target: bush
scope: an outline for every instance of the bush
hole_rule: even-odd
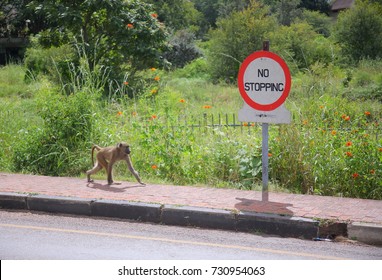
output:
[[[325,64],[331,63],[336,60],[337,48],[330,41],[329,39],[315,32],[312,26],[305,22],[298,23],[295,23],[290,26],[282,26],[277,30],[270,34],[271,48],[272,51],[277,53],[283,57],[293,72],[304,69],[309,69],[314,64],[318,62]]]
[[[358,63],[357,62],[363,59],[374,59],[382,56],[382,47],[381,43],[382,39],[382,6],[378,3],[371,3],[371,1],[362,1],[360,0],[356,2],[355,7],[339,14],[337,22],[334,29],[335,38],[342,48],[343,55],[351,61]]]
[[[208,80],[209,76],[208,69],[208,65],[206,59],[202,58],[198,58],[185,66],[181,69],[175,70],[177,71],[172,72],[172,75],[179,78],[185,78],[189,79],[196,78],[201,78],[205,80]]]
[[[380,60],[363,60],[359,62],[359,66],[351,72],[351,77],[349,78],[348,89],[346,93],[347,96],[352,99],[365,100],[369,99],[378,101],[382,102],[382,61]]]
[[[169,41],[171,48],[170,50],[164,53],[164,58],[171,63],[171,68],[175,69],[176,68],[182,68],[188,63],[202,55],[201,51],[196,47],[194,41],[196,36],[190,32],[185,30],[181,30],[176,33]]]
[[[84,167],[84,160],[83,153],[90,145],[90,140],[92,135],[93,119],[94,98],[85,92],[79,92],[73,95],[67,96],[63,96],[54,92],[49,91],[40,93],[38,104],[40,117],[44,120],[44,125],[40,127],[34,127],[28,130],[21,131],[19,136],[21,140],[15,147],[13,159],[14,171],[19,172],[30,172],[39,174],[56,176],[61,175],[70,175],[79,174]]]
[[[44,48],[38,43],[37,38],[32,38],[32,45],[26,50],[24,62],[28,72],[29,72],[34,76],[47,75],[51,78],[54,83],[60,84],[62,78],[68,81],[70,74],[69,64],[73,62],[74,58],[74,51],[71,46],[67,45],[62,45],[58,47],[53,46],[48,48]]]

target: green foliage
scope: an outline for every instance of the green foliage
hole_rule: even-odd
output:
[[[333,23],[332,24],[332,19],[326,15],[318,12],[317,11],[303,10],[301,17],[301,21],[305,21],[308,23],[313,27],[314,31],[327,37],[331,34],[331,30]],[[293,22],[297,22],[300,20],[298,19]]]
[[[25,13],[24,0],[2,0],[0,3],[0,37],[15,37],[25,35],[28,33],[28,25],[25,20],[29,19],[28,18]]]
[[[352,61],[357,62],[363,59],[368,59],[366,58],[374,59],[382,56],[382,6],[378,3],[371,3],[368,1],[360,1],[362,0],[356,2],[355,7],[339,14],[337,23],[334,30],[336,40],[342,48],[342,54]]]
[[[193,61],[182,68],[177,70],[172,73],[173,76],[179,78],[201,78],[208,81],[209,77],[208,66],[206,59],[202,58],[198,58]]]
[[[138,0],[125,1],[123,0],[100,0],[82,1],[60,0],[34,0],[27,6],[37,14],[45,19],[49,24],[49,31],[54,34],[59,33],[61,38],[65,38],[69,42],[73,43],[73,37],[75,38],[74,42],[80,42],[84,44],[88,58],[92,61],[88,65],[103,65],[111,68],[113,77],[121,77],[120,67],[123,62],[128,64],[135,69],[142,69],[153,66],[155,63],[159,63],[159,53],[165,46],[166,33],[161,23],[157,20],[157,16],[150,6]],[[53,36],[49,40],[45,40],[45,46],[49,47],[56,44]]]
[[[336,58],[336,53],[338,52],[335,45],[331,43],[330,39],[326,38],[322,35],[315,32],[312,26],[304,22],[299,23],[295,23],[290,26],[282,26],[278,29],[270,34],[270,40],[272,44],[271,48],[273,52],[277,53],[283,56],[290,68],[295,71],[297,67],[298,70],[310,68],[313,65],[318,62],[326,64],[332,63]]]
[[[166,51],[164,54],[165,59],[170,62],[172,69],[185,67],[184,66],[188,63],[201,56],[202,54],[200,50],[196,47],[195,42],[195,35],[186,30],[180,30],[173,35],[169,42],[170,46],[170,50]]]
[[[248,55],[254,51],[262,48],[262,43],[268,33],[276,28],[276,23],[274,18],[268,15],[269,12],[267,8],[261,5],[256,1],[251,1],[249,7],[239,12],[234,12],[229,16],[218,21],[217,25],[217,29],[210,32],[210,46],[208,54],[208,59],[210,66],[211,77],[216,80],[224,80],[230,82],[236,81],[238,70],[241,63]]]
[[[92,134],[94,98],[85,92],[77,92],[75,95],[65,96],[49,91],[42,91],[38,97],[38,101],[37,105],[40,109],[39,114],[45,123],[39,127],[32,127],[28,130],[23,130],[18,132],[18,136],[22,140],[17,143],[14,148],[13,165],[13,170],[17,172],[21,171],[53,176],[75,174],[79,174],[84,165],[84,159],[82,153],[89,144]]]
[[[377,101],[382,102],[382,60],[363,60],[359,62],[359,66],[351,72],[350,76],[348,79],[346,95],[348,98],[360,100],[373,100]]]
[[[222,18],[226,17],[234,11],[240,11],[244,9],[248,4],[249,0],[234,0],[236,1],[228,0],[191,0],[195,4],[195,8],[204,16],[198,21],[199,29],[197,33],[198,37],[204,39],[210,28],[216,28],[216,24],[219,17]]]
[[[275,13],[277,17],[279,24],[283,25],[288,26],[292,23],[295,18],[301,16],[302,10],[298,7],[301,1],[302,0],[278,0],[280,1],[276,1],[274,8],[275,8]]]
[[[193,31],[197,31],[198,26],[198,22],[202,20],[202,16],[199,11],[195,9],[193,1],[181,0],[164,0],[160,1],[152,0],[145,0],[144,2],[152,4],[154,9],[158,15],[158,19],[162,22],[168,27],[173,30],[182,30],[188,28],[192,29]]]
[[[20,144],[20,138],[19,137],[22,132],[27,130],[30,126],[32,124],[37,126],[41,124],[40,118],[36,117],[36,108],[34,100],[11,95],[6,97],[1,97],[0,108],[0,170],[12,171],[13,167],[12,159],[14,154],[14,147]],[[20,74],[24,74],[22,70]]]
[[[34,85],[25,83],[24,80],[25,73],[22,65],[8,65],[0,68],[0,97],[8,97],[15,96],[28,97],[34,94]]]
[[[31,38],[32,40],[31,47],[28,48],[26,52],[24,62],[29,74],[30,74],[27,78],[35,77],[43,75],[48,75],[55,83],[59,83],[62,78],[68,79],[70,70],[68,65],[73,62],[75,55],[74,51],[71,46],[67,44],[63,45],[57,47],[53,46],[49,48],[43,48],[38,42],[37,38]]]

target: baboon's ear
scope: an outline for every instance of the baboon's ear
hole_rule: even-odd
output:
[[[118,143],[117,146],[117,148],[120,148],[118,149],[122,148],[123,144],[122,143]]]

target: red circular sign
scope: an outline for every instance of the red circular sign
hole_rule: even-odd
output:
[[[270,111],[274,110],[283,104],[288,96],[291,88],[291,75],[288,67],[284,60],[274,53],[267,51],[256,51],[247,57],[243,62],[240,68],[238,76],[238,85],[240,93],[245,102],[251,107],[256,110],[263,111]],[[253,74],[257,75],[262,77],[253,79]],[[278,92],[272,96],[274,97],[269,97],[273,92]],[[275,71],[271,71],[267,67],[275,69]],[[262,65],[261,69],[258,69],[258,65]],[[252,82],[248,82],[248,75]],[[277,83],[275,79],[283,81]],[[257,82],[259,80],[263,81],[261,83]],[[266,94],[262,92],[266,90]]]

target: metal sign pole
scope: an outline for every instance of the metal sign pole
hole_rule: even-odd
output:
[[[268,123],[262,123],[262,184],[263,182],[262,189],[262,201],[267,201],[269,200],[268,187],[268,164],[269,166],[268,153],[269,149],[268,144],[268,140],[269,136],[268,127],[269,127]]]
[[[269,140],[268,142],[269,136],[269,124],[267,123],[262,123],[262,184],[262,201],[266,202],[269,201],[268,182],[269,177],[268,172],[269,160],[268,156],[269,146],[268,147]],[[269,41],[264,41],[263,44],[263,50],[265,51],[269,51]]]

